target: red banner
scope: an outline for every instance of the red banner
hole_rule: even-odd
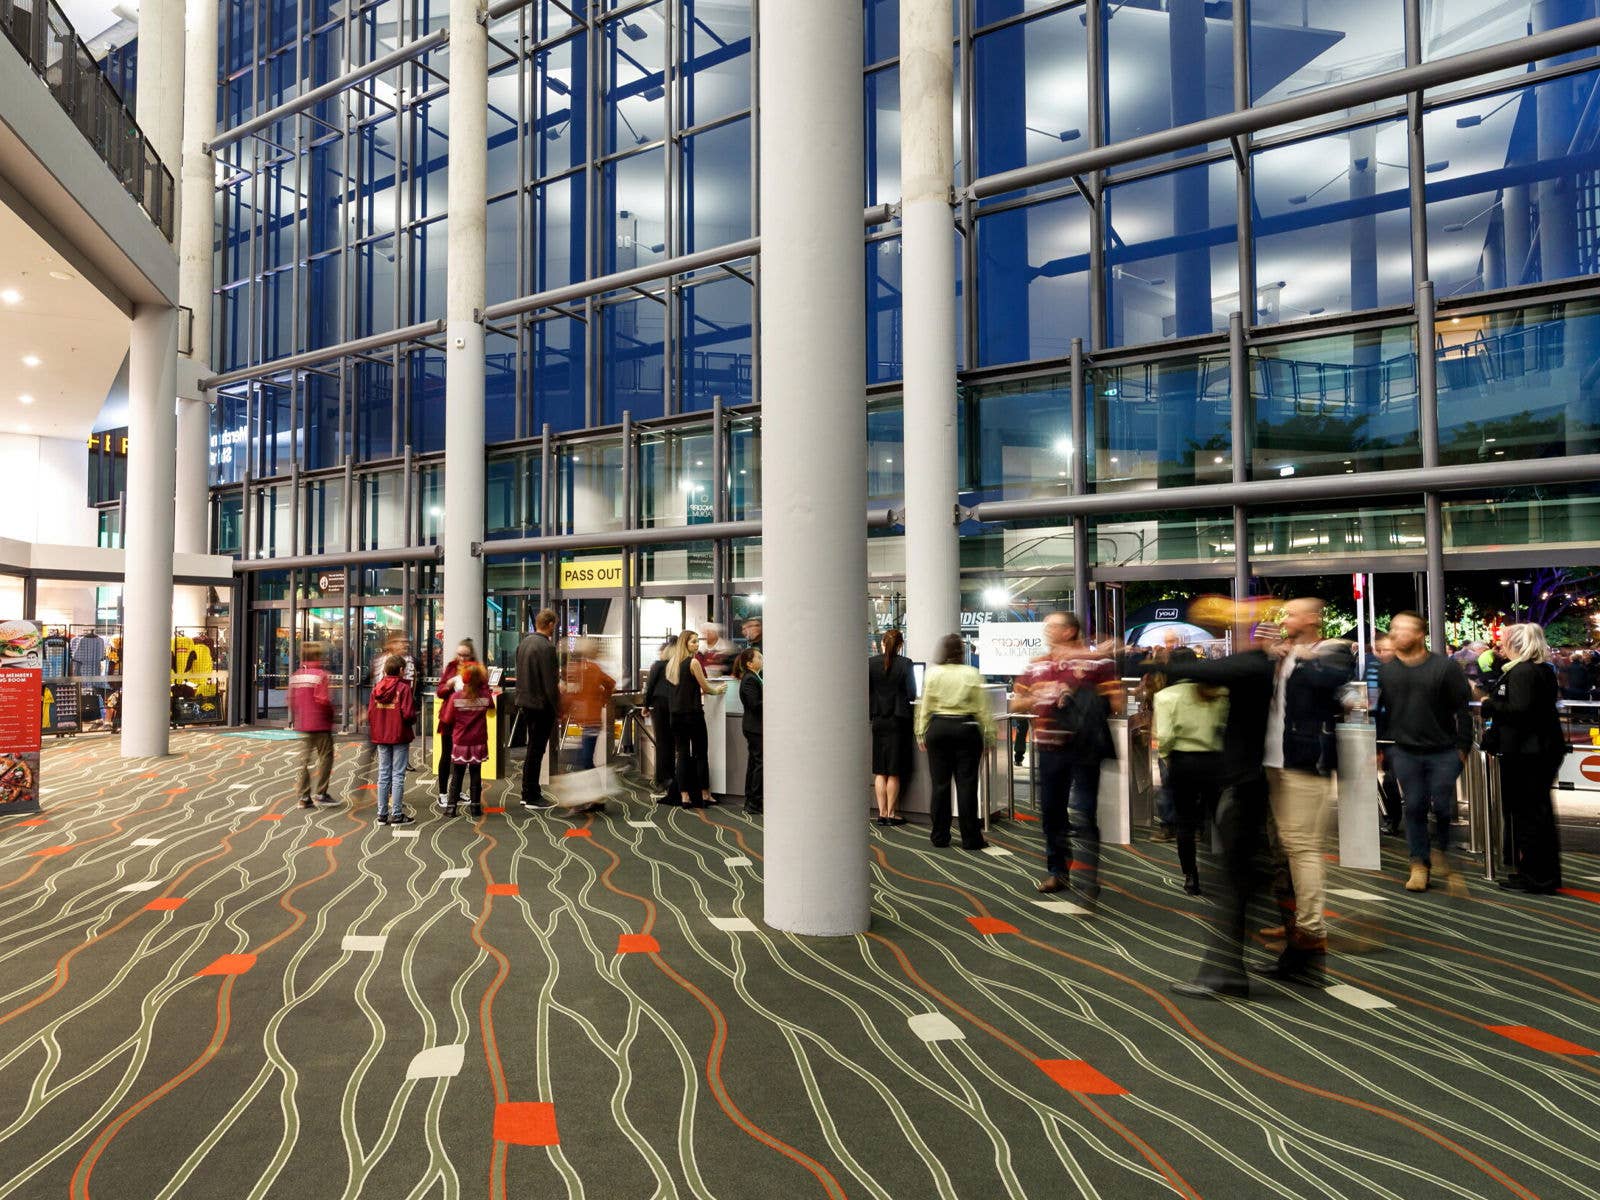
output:
[[[40,656],[41,632],[32,622],[13,620],[0,622],[0,815],[37,811],[42,727],[42,661]]]

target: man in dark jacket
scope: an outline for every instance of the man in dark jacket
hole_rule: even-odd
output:
[[[528,811],[551,807],[543,795],[540,782],[544,758],[561,711],[561,672],[557,653],[552,640],[557,621],[554,610],[543,609],[535,617],[534,631],[522,640],[516,652],[517,680],[515,698],[528,729],[528,747],[523,769],[521,789],[522,805]]]
[[[1249,991],[1243,956],[1247,909],[1258,883],[1256,863],[1268,811],[1268,791],[1263,762],[1267,725],[1274,692],[1275,662],[1264,647],[1272,639],[1256,637],[1249,648],[1219,660],[1198,659],[1157,665],[1173,681],[1185,679],[1229,689],[1229,710],[1222,751],[1221,795],[1212,818],[1224,868],[1217,887],[1209,889],[1216,921],[1195,982],[1173,982],[1172,990],[1183,995],[1210,998],[1225,997],[1246,998]]]
[[[1342,643],[1321,641],[1322,600],[1302,597],[1287,602],[1281,624],[1282,639],[1267,648],[1276,664],[1272,705],[1269,711],[1264,761],[1268,774],[1272,813],[1293,880],[1296,908],[1293,921],[1286,923],[1286,949],[1270,973],[1279,978],[1312,986],[1325,986],[1326,932],[1324,917],[1326,874],[1324,844],[1332,800],[1331,774],[1334,768],[1336,726],[1342,712],[1340,691],[1353,676],[1354,660]]]

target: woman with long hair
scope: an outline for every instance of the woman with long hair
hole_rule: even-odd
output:
[[[1153,698],[1153,743],[1162,764],[1173,807],[1175,834],[1184,890],[1194,897],[1202,894],[1197,865],[1196,834],[1205,813],[1213,811],[1221,793],[1217,781],[1222,771],[1221,749],[1228,708],[1227,689],[1201,685],[1189,680],[1167,682],[1164,677]],[[1170,663],[1196,662],[1197,654],[1186,646],[1171,650]],[[1158,676],[1147,673],[1146,681]]]
[[[1568,745],[1561,726],[1557,706],[1559,687],[1544,632],[1536,623],[1511,625],[1502,635],[1508,662],[1498,683],[1482,704],[1492,750],[1499,756],[1502,793],[1508,818],[1514,872],[1500,883],[1502,887],[1537,894],[1555,894],[1562,886],[1559,839],[1551,792]]]
[[[703,807],[717,803],[709,787],[709,764],[707,754],[707,732],[702,697],[706,694],[721,694],[728,685],[713,685],[708,682],[703,666],[695,657],[699,643],[699,635],[690,629],[680,634],[667,661],[663,674],[670,691],[670,707],[675,750],[675,778],[682,805],[686,807]]]
[[[437,807],[443,810],[448,806],[447,798],[452,772],[453,722],[453,705],[448,702],[462,687],[461,673],[465,666],[479,660],[472,638],[464,638],[459,641],[455,656],[447,662],[436,690],[437,705],[435,719],[440,741],[437,765],[438,786]]]
[[[763,719],[764,685],[762,674],[764,662],[761,650],[754,646],[740,652],[733,662],[731,674],[739,681],[739,695],[743,711],[741,726],[746,742],[747,758],[744,797],[744,812],[759,816],[764,810],[763,779]]]
[[[962,848],[977,851],[987,847],[978,810],[978,775],[985,746],[995,744],[995,722],[981,674],[966,663],[966,646],[958,634],[949,634],[940,640],[937,664],[928,671],[915,714],[916,737],[928,753],[931,789],[932,845],[943,848],[950,844],[952,778],[956,786],[958,819]]]
[[[460,669],[461,688],[451,696],[452,722],[451,774],[445,816],[456,816],[464,783],[470,783],[469,812],[473,818],[481,817],[482,765],[488,758],[488,714],[494,703],[494,690],[488,686],[486,670],[479,662],[469,661]]]
[[[897,814],[900,794],[913,769],[913,709],[916,699],[915,679],[911,662],[901,652],[905,640],[899,630],[891,629],[884,634],[880,643],[881,653],[870,657],[868,667],[869,713],[872,735],[872,766],[878,825],[902,825],[906,820]]]

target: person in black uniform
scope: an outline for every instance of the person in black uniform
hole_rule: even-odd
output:
[[[516,652],[517,677],[515,699],[527,726],[527,750],[521,782],[521,802],[524,809],[530,811],[551,807],[543,794],[540,781],[544,760],[561,713],[561,669],[553,640],[557,624],[557,615],[552,609],[542,609],[534,619],[534,631],[521,640]]]
[[[1169,662],[1163,666],[1169,681],[1188,680],[1229,689],[1229,710],[1222,751],[1221,792],[1212,820],[1221,851],[1222,870],[1218,886],[1212,889],[1215,923],[1195,981],[1172,983],[1171,990],[1186,996],[1245,998],[1250,994],[1243,953],[1248,905],[1261,880],[1256,864],[1257,853],[1263,848],[1269,796],[1263,761],[1268,720],[1275,689],[1276,664],[1265,648],[1266,641],[1275,640],[1276,630],[1259,630],[1248,649],[1222,659]]]
[[[732,669],[733,676],[739,680],[739,696],[743,710],[741,728],[746,741],[747,757],[744,797],[744,812],[759,816],[764,810],[763,781],[763,742],[762,733],[764,686],[762,675],[763,658],[759,648],[752,647],[744,650],[736,657]]]
[[[671,690],[665,683],[665,671],[668,659],[675,645],[675,639],[668,638],[660,647],[657,660],[651,666],[642,690],[642,701],[649,712],[654,750],[654,768],[655,798],[658,803],[676,803],[676,790],[674,775],[675,746],[671,722]]]
[[[871,657],[868,670],[869,712],[872,734],[872,768],[879,825],[902,825],[906,820],[897,814],[900,791],[911,776],[914,762],[913,709],[916,700],[915,679],[911,662],[901,654],[904,639],[900,631],[892,629],[884,634],[881,642],[882,654]]]
[[[1513,873],[1500,881],[1500,887],[1537,894],[1555,894],[1562,886],[1559,837],[1551,794],[1561,762],[1568,749],[1557,708],[1558,683],[1543,630],[1535,623],[1510,626],[1503,637],[1508,663],[1499,685],[1483,701],[1483,716],[1490,725],[1486,740],[1500,759],[1500,776],[1509,826]]]
[[[710,789],[707,735],[702,699],[703,694],[719,694],[727,688],[727,683],[713,685],[708,682],[701,662],[695,656],[700,640],[693,630],[681,633],[665,666],[664,677],[670,696],[671,717],[675,749],[675,782],[683,807],[703,807],[717,803]]]

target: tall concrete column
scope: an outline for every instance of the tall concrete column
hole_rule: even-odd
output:
[[[866,694],[867,592],[864,516],[866,501],[863,117],[861,70],[863,10],[859,0],[792,0],[760,8],[759,182],[762,235],[760,310],[762,369],[763,568],[767,694],[765,920],[776,928],[813,936],[862,933],[870,923],[865,821],[869,764]],[[819,645],[844,647],[830,667],[827,702],[819,704],[812,685]]]
[[[908,652],[913,659],[930,662],[940,637],[959,630],[960,600],[959,552],[954,510],[959,485],[956,386],[956,288],[951,197],[953,157],[951,0],[902,0],[900,7],[900,47],[904,400],[905,528]]]
[[[124,757],[149,757],[167,754],[170,705],[174,532],[171,507],[174,483],[177,310],[163,305],[138,305],[135,309],[129,354],[129,446],[126,493],[122,753]]]
[[[443,542],[445,547],[443,627],[447,646],[466,636],[482,644],[485,607],[482,560],[472,554],[472,546],[484,537],[485,439],[485,331],[476,316],[486,302],[487,80],[487,35],[474,0],[449,0],[450,78],[446,319],[446,390]]]
[[[216,133],[218,61],[218,0],[188,0],[182,144],[179,198],[179,303],[193,312],[189,381],[210,375],[213,332],[212,313],[214,219],[214,165],[204,146]],[[210,406],[187,386],[191,394],[178,398],[175,547],[181,553],[206,553],[209,548],[208,510]]]

